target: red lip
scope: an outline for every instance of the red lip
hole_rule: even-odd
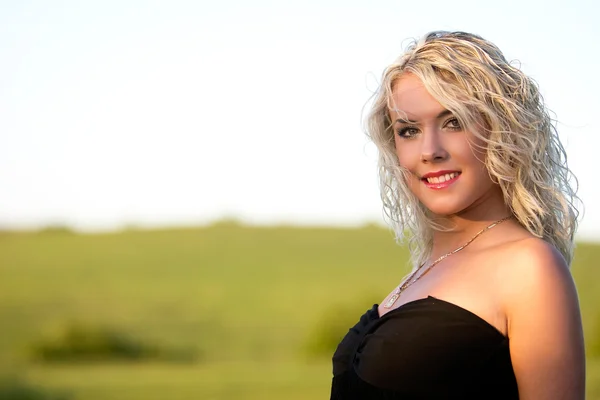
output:
[[[427,188],[435,190],[439,190],[447,188],[457,181],[460,176],[461,176],[461,172],[457,171],[439,171],[427,174],[421,179],[421,180]],[[428,182],[426,178],[434,177],[438,177],[446,174],[450,174],[452,173],[456,173],[456,176],[449,180],[443,182],[433,183]]]
[[[442,170],[440,171],[432,172],[422,175],[421,179],[424,179],[434,177],[438,177],[444,175],[453,173],[457,173],[460,174],[460,171],[450,170]]]

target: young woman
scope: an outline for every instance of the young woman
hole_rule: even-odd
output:
[[[368,311],[343,339],[333,357],[332,399],[520,399],[524,400],[585,399],[585,361],[581,320],[576,291],[569,271],[577,213],[565,153],[536,84],[508,62],[496,46],[478,36],[461,32],[432,32],[410,47],[397,61],[386,69],[367,121],[367,131],[379,150],[381,191],[385,209],[399,239],[407,235],[415,268],[382,302]]]

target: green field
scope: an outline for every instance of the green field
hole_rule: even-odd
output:
[[[112,234],[82,235],[60,232],[0,234],[0,375],[46,391],[67,393],[69,400],[198,399],[328,399],[331,369],[327,344],[331,330],[343,329],[390,290],[407,270],[407,252],[394,244],[391,233],[376,226],[353,229],[275,227],[271,228],[247,227],[224,223],[205,228],[146,231],[126,231]],[[111,328],[138,340],[171,349],[185,349],[196,356],[194,360],[171,360],[47,363],[35,361],[35,346],[74,324]],[[588,399],[600,400],[600,270],[595,266],[600,257],[600,246],[581,244],[577,248],[573,270],[580,295],[588,354]]]

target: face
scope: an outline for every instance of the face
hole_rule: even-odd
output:
[[[479,146],[484,144],[468,130],[463,128],[456,117],[429,94],[419,78],[407,72],[393,86],[393,104],[396,109],[389,111],[393,126],[396,152],[400,165],[409,171],[408,184],[411,191],[432,213],[445,216],[465,214],[476,210],[493,211],[488,208],[503,203],[501,189],[491,179],[483,162],[485,155]]]

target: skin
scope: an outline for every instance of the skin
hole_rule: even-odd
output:
[[[577,400],[585,398],[585,361],[582,326],[576,290],[566,262],[553,246],[532,235],[512,218],[486,232],[465,249],[443,260],[419,280],[405,290],[392,308],[430,295],[455,304],[476,314],[496,328],[509,339],[511,357],[518,385],[520,400]],[[428,263],[462,245],[487,225],[510,214],[499,187],[491,179],[482,161],[485,156],[472,132],[460,126],[457,119],[429,94],[418,77],[407,72],[393,86],[393,103],[396,108],[388,111],[394,124],[395,146],[400,165],[410,172],[407,183],[414,194],[444,225],[455,228],[450,232],[435,232],[432,255]],[[457,171],[461,175],[449,186],[439,191],[425,186],[422,175],[440,170]],[[379,306],[380,316],[392,310]]]

